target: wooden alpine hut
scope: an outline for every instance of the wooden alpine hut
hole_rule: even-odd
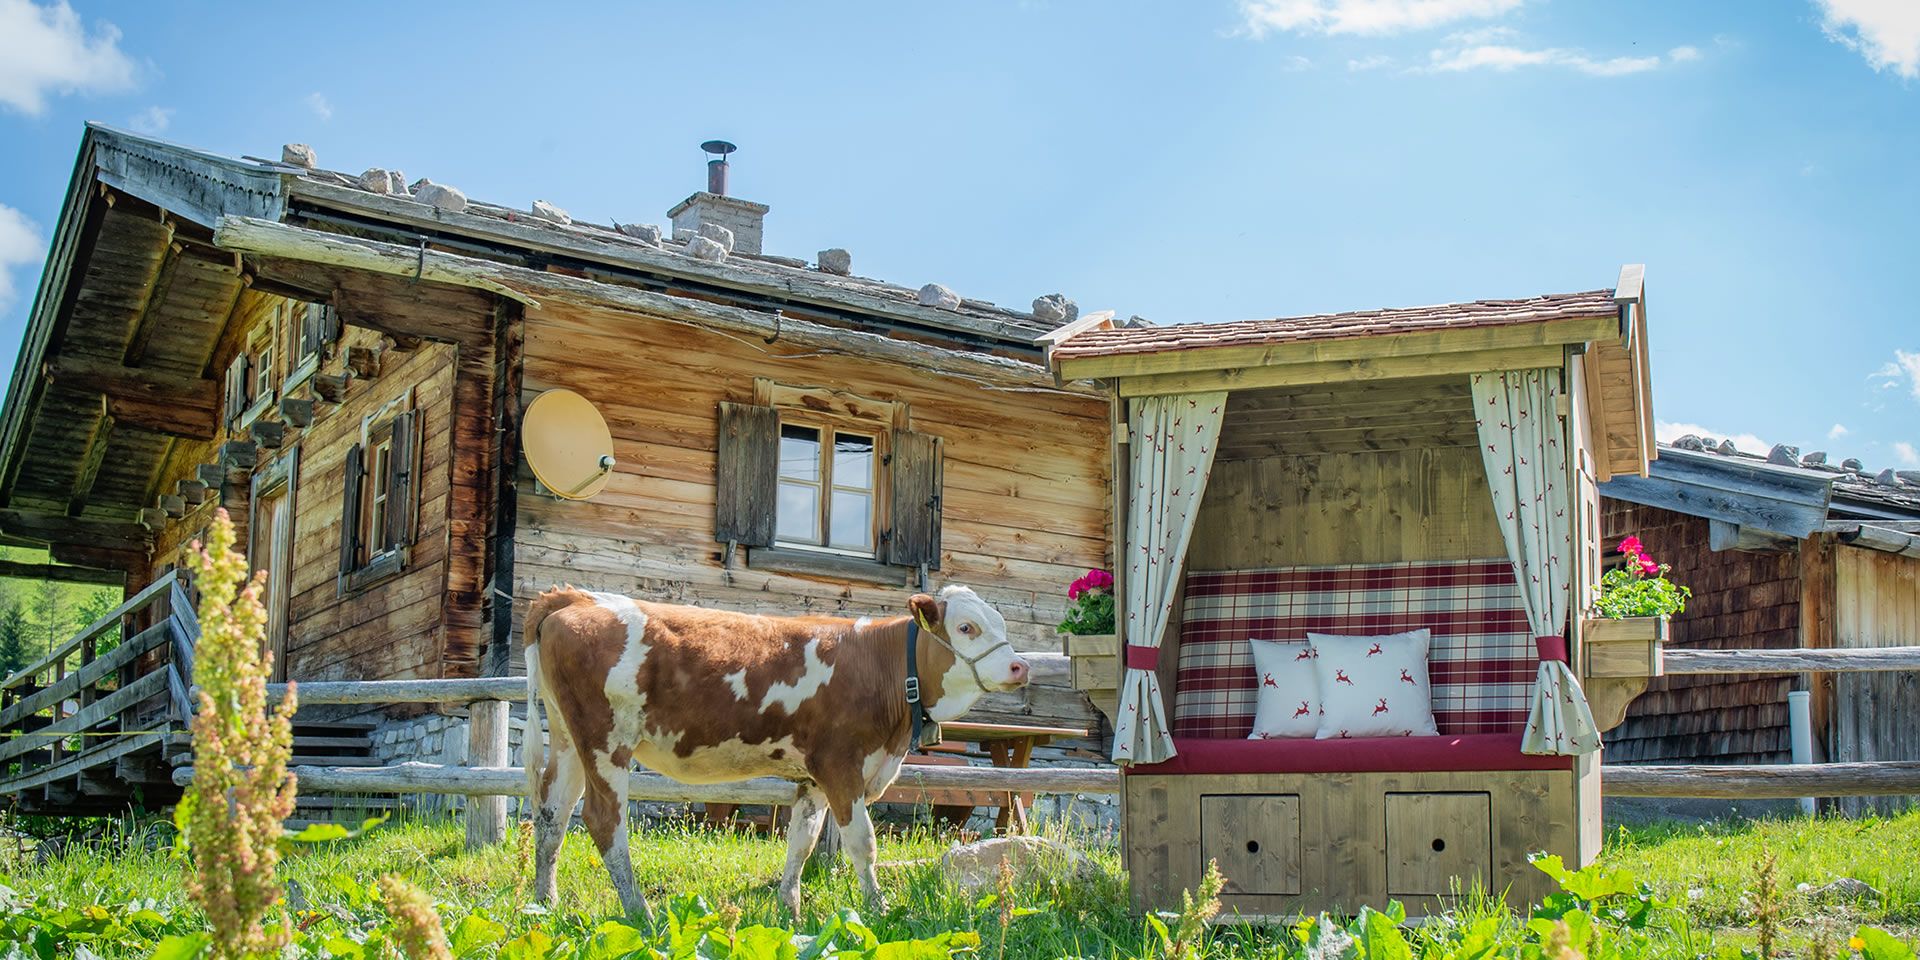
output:
[[[1616,288],[1568,295],[1217,324],[1123,327],[1092,317],[1051,334],[1050,365],[1065,381],[1098,380],[1112,399],[1115,522],[1123,673],[1112,758],[1124,766],[1124,843],[1136,908],[1170,908],[1214,860],[1226,876],[1225,907],[1244,916],[1286,916],[1402,900],[1417,914],[1447,894],[1478,887],[1529,902],[1549,886],[1527,857],[1541,850],[1584,865],[1600,848],[1599,737],[1647,680],[1653,635],[1606,644],[1581,622],[1601,558],[1596,475],[1644,474],[1654,451],[1642,269],[1625,267]]]

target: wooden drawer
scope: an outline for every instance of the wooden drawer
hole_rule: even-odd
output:
[[[1215,859],[1226,881],[1223,892],[1232,895],[1292,895],[1301,893],[1300,802],[1298,795],[1209,795],[1200,797],[1200,832],[1202,861]]]
[[[1491,806],[1489,793],[1457,793],[1390,793],[1386,795],[1387,892],[1395,896],[1441,896],[1451,894],[1456,877],[1462,894],[1478,886],[1490,890],[1491,842]]]

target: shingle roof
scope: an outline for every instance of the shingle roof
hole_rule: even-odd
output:
[[[1085,331],[1054,347],[1055,359],[1165,352],[1214,347],[1260,345],[1301,341],[1345,339],[1394,334],[1499,326],[1618,315],[1612,289],[1511,300],[1487,300],[1419,307],[1383,309],[1283,318],[1165,326],[1123,327]]]
[[[1659,447],[1663,450],[1682,450],[1746,463],[1764,463],[1807,471],[1831,480],[1835,512],[1845,512],[1848,501],[1861,506],[1869,506],[1920,515],[1920,471],[1870,468],[1852,459],[1832,464],[1824,450],[1802,455],[1797,447],[1778,443],[1766,454],[1739,450],[1730,439],[1720,440],[1687,434]]]

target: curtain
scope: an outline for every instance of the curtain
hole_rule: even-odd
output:
[[[1600,733],[1579,683],[1568,663],[1564,635],[1570,604],[1570,560],[1575,550],[1568,468],[1567,434],[1556,404],[1562,392],[1562,373],[1556,369],[1534,369],[1472,375],[1477,431],[1496,514],[1540,653],[1536,685],[1523,740],[1523,752],[1544,755],[1581,755],[1600,749]]]
[[[1227,396],[1225,392],[1133,398],[1129,407],[1130,490],[1124,571],[1125,635],[1127,642],[1112,756],[1118,764],[1162,762],[1174,755],[1170,719],[1156,673],[1161,637],[1169,621],[1171,607],[1213,461]]]

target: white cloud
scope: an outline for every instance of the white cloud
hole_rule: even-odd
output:
[[[1281,60],[1281,68],[1288,72],[1302,72],[1312,69],[1312,61],[1304,56],[1290,55]]]
[[[1822,28],[1829,38],[1857,51],[1875,71],[1890,71],[1905,79],[1920,79],[1920,5],[1908,0],[1814,0],[1823,15]]]
[[[1839,423],[1835,423],[1826,434],[1829,439],[1839,439],[1849,434],[1850,430],[1844,425]]]
[[[1668,52],[1668,59],[1675,63],[1690,62],[1700,59],[1702,55],[1698,48],[1690,45],[1683,45],[1674,48]]]
[[[1881,390],[1898,388],[1904,380],[1915,400],[1920,401],[1920,352],[1911,352],[1895,349],[1895,359],[1886,363],[1876,371],[1869,375],[1869,380],[1881,380],[1878,386]]]
[[[1764,454],[1771,450],[1772,444],[1752,433],[1729,433],[1717,430],[1695,423],[1656,421],[1656,437],[1661,442],[1670,443],[1686,435],[1710,438],[1716,442],[1730,439],[1740,451],[1747,453]]]
[[[136,132],[149,135],[156,135],[166,131],[176,110],[155,105],[149,107],[129,119],[129,126]]]
[[[1654,56],[1595,59],[1578,50],[1559,48],[1527,49],[1509,45],[1484,44],[1448,49],[1438,49],[1431,52],[1428,70],[1436,72],[1455,72],[1480,69],[1508,72],[1519,68],[1544,66],[1569,68],[1592,76],[1618,76],[1656,70],[1662,65],[1662,57]]]
[[[33,116],[44,111],[49,94],[109,92],[132,88],[135,80],[134,63],[119,50],[120,31],[110,23],[100,23],[90,32],[65,0],[43,7],[26,0],[0,0],[0,103]]]
[[[38,226],[18,210],[0,203],[0,311],[10,307],[15,298],[16,292],[11,270],[18,265],[37,263],[45,256],[45,245],[40,235]]]
[[[319,92],[313,92],[308,95],[305,100],[306,105],[323,121],[329,121],[333,114],[333,109],[327,97]]]
[[[1239,0],[1244,32],[1258,39],[1274,31],[1329,34],[1381,35],[1411,30],[1429,29],[1462,20],[1495,18],[1520,7],[1524,0]]]
[[[1394,61],[1392,57],[1384,55],[1371,55],[1363,58],[1348,60],[1346,65],[1349,72],[1364,72],[1390,66]]]
[[[1914,444],[1903,441],[1898,441],[1893,444],[1894,452],[1903,466],[1920,466],[1920,451],[1917,451]]]

